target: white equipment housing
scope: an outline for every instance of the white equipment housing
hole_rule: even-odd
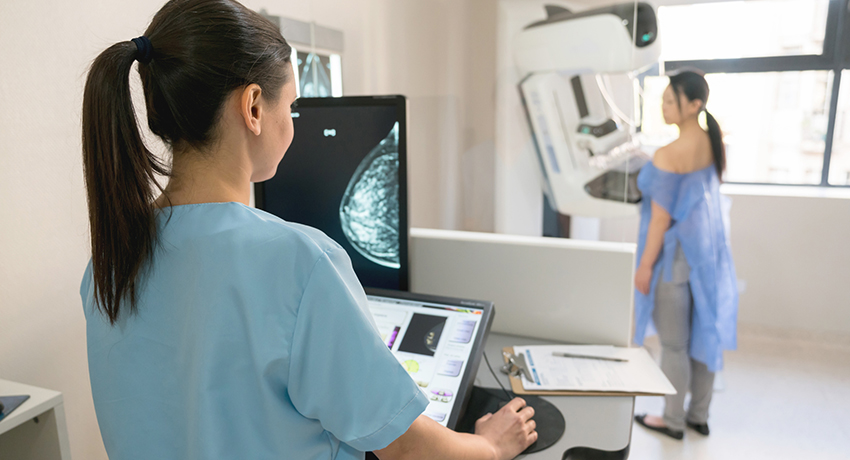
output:
[[[410,259],[411,290],[415,292],[467,298],[484,298],[494,300],[497,310],[492,327],[492,332],[572,343],[595,344],[609,344],[626,347],[631,344],[634,294],[635,244],[497,234],[411,228]]]
[[[550,200],[561,214],[595,217],[612,217],[636,214],[640,195],[636,185],[637,172],[648,158],[639,152],[628,131],[614,121],[612,111],[603,94],[597,76],[607,74],[625,74],[647,68],[658,61],[660,50],[654,9],[647,3],[627,3],[576,13],[557,7],[547,7],[548,19],[527,26],[516,38],[514,59],[523,78],[519,86],[536,146]]]

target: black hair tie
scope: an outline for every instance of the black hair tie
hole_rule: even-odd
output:
[[[150,62],[152,58],[153,47],[149,39],[145,36],[141,36],[130,40],[135,44],[137,48],[137,52],[135,58],[137,60],[142,64],[146,64]]]

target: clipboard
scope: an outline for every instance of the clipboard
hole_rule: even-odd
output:
[[[526,390],[523,386],[521,379],[518,374],[509,374],[511,389],[515,394],[520,395],[555,396],[664,396],[664,393],[646,392],[597,391],[559,390]],[[509,363],[511,355],[514,355],[514,347],[504,347],[502,350],[503,359],[505,364]]]

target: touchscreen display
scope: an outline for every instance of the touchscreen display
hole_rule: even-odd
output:
[[[483,309],[460,307],[423,302],[368,296],[370,309],[384,342],[431,402],[424,414],[447,427],[451,413],[462,398],[459,394],[464,374],[471,357],[475,338],[481,323]]]

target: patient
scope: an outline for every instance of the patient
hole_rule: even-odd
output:
[[[720,180],[725,168],[725,151],[718,122],[705,109],[709,91],[707,83],[701,72],[684,71],[671,76],[663,97],[662,109],[666,123],[679,126],[680,138],[656,152],[653,162],[642,168],[638,178],[638,186],[643,194],[636,275],[635,317],[636,321],[635,342],[641,345],[648,329],[655,328],[658,332],[662,347],[661,368],[677,390],[677,394],[665,396],[664,416],[640,415],[634,417],[639,424],[676,439],[683,439],[686,426],[703,435],[709,435],[708,416],[715,373],[723,367],[723,350],[736,349],[737,291],[735,269],[731,255],[724,216],[724,198],[719,193]],[[705,114],[708,131],[703,130],[698,120],[700,113]],[[688,391],[692,394],[687,413],[683,402]]]

